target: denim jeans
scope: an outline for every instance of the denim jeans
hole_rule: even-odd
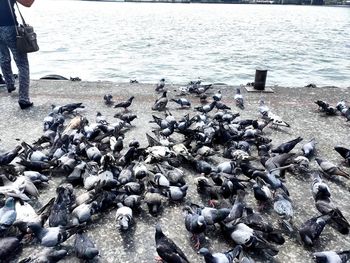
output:
[[[11,66],[11,61],[10,50],[18,69],[19,81],[19,101],[25,101],[29,102],[29,85],[30,81],[29,72],[29,66],[28,57],[26,53],[22,53],[17,50],[16,45],[16,30],[14,26],[0,26],[0,64],[3,75],[7,86],[12,86],[15,82]]]

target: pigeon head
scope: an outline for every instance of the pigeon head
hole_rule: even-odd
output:
[[[97,201],[93,201],[91,204],[91,206],[90,213],[92,214],[96,213],[99,209],[100,207]]]
[[[130,221],[128,217],[126,216],[124,216],[119,219],[119,223],[120,229],[124,231],[128,230],[129,226],[129,221]]]
[[[96,248],[95,248],[90,247],[86,249],[84,255],[87,259],[93,259],[95,257],[99,254],[99,250]]]
[[[205,224],[205,220],[204,216],[198,216],[197,222],[199,226],[201,226]]]
[[[203,247],[203,248],[200,249],[197,253],[204,256],[209,255],[211,254],[209,250],[208,249]]]
[[[320,158],[316,157],[315,160],[319,165],[321,164],[323,160]]]
[[[250,215],[254,213],[253,209],[250,207],[245,207],[245,212],[246,210],[247,215]]]
[[[161,226],[158,222],[156,225],[156,229],[155,238],[158,239],[164,236],[163,232],[162,231]]]
[[[28,229],[27,232],[32,233],[34,233],[36,236],[42,229],[42,228],[39,223],[30,223],[27,225]]]
[[[8,197],[10,198],[7,198],[5,202],[5,206],[8,208],[13,208],[15,206],[15,202],[13,197]]]

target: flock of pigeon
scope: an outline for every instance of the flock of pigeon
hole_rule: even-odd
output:
[[[168,98],[165,80],[161,79],[154,91],[161,94],[152,107],[154,130],[147,133],[148,147],[142,148],[138,139],[125,143],[126,133],[135,127],[132,122],[137,116],[131,111],[134,95],[124,102],[114,102],[112,94],[106,94],[103,99],[107,106],[124,109],[115,115],[112,123],[98,111],[93,122],[81,115],[82,102],[53,107],[43,123],[44,131],[41,137],[31,144],[23,142],[12,150],[0,155],[0,262],[9,262],[22,247],[30,243],[37,243],[44,248],[38,254],[28,255],[18,262],[57,262],[71,252],[78,258],[89,261],[99,256],[99,250],[89,236],[87,227],[103,213],[115,213],[116,226],[122,231],[129,231],[135,221],[135,210],[146,209],[154,217],[160,216],[165,205],[176,202],[183,206],[184,224],[193,242],[193,247],[206,263],[254,262],[253,258],[272,261],[288,236],[307,248],[315,245],[326,226],[332,227],[342,235],[348,235],[350,226],[340,209],[334,204],[326,179],[340,177],[344,180],[350,179],[350,175],[340,167],[317,155],[315,149],[317,142],[315,138],[301,145],[301,153],[292,150],[304,140],[300,136],[276,146],[264,131],[266,127],[287,129],[291,126],[277,115],[260,99],[258,107],[260,116],[249,119],[243,119],[223,102],[221,92],[211,93],[213,85],[204,85],[199,81],[192,81],[185,87],[180,88],[178,97]],[[293,201],[286,185],[287,173],[312,177],[310,185],[318,214],[298,226],[293,223]],[[190,262],[179,246],[163,233],[160,223],[155,228],[155,249],[160,257],[155,260],[171,263]],[[340,263],[349,261],[350,250],[338,251],[322,251],[313,253],[314,262]],[[222,235],[233,248],[228,251],[211,251],[203,245],[203,237],[211,233]],[[56,196],[37,210],[39,194],[52,177],[61,178],[63,182],[56,188]],[[316,101],[322,112],[334,116],[338,111],[349,120],[349,107],[342,101],[335,107],[329,106],[326,102]],[[187,181],[189,177],[196,182],[197,192],[202,198],[204,204],[196,204],[186,197],[189,186]],[[234,96],[235,106],[241,110],[245,108],[244,99],[238,87]],[[175,118],[169,110],[171,103],[182,109],[187,109],[186,114],[180,118]],[[350,149],[336,145],[335,150],[350,164]],[[69,251],[60,245],[72,236],[75,245]],[[269,214],[276,214],[280,217],[278,227],[267,219]],[[255,206],[249,205],[245,198],[249,195],[254,196]],[[193,108],[189,98],[199,99],[200,105]],[[319,170],[311,169],[310,162],[315,157]],[[81,194],[77,194],[76,188],[85,189]]]

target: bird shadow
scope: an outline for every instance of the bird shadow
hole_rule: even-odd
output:
[[[124,231],[120,230],[120,237],[121,237],[124,250],[130,252],[135,252],[135,244],[134,242],[135,238],[134,238],[136,230],[137,225],[136,221],[127,231]]]

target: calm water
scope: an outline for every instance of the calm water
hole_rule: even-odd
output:
[[[54,1],[47,0],[35,2],[32,8],[24,11],[28,21],[36,28],[41,51],[30,56],[32,78],[39,78],[47,74],[59,74],[68,77],[78,76],[85,80],[108,80],[122,82],[135,78],[142,82],[156,82],[162,77],[173,83],[185,83],[198,77],[209,82],[222,82],[236,85],[253,81],[256,67],[268,68],[267,84],[274,85],[302,86],[312,82],[321,85],[350,86],[350,8],[335,7],[242,5],[135,3],[93,2],[85,1]]]

